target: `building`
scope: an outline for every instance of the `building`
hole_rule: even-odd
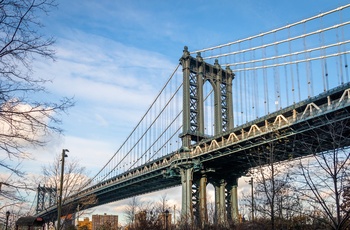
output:
[[[106,213],[103,215],[92,215],[92,230],[98,230],[102,228],[104,229],[117,230],[118,228],[118,216],[116,215],[107,215]]]
[[[90,221],[88,217],[85,217],[84,220],[80,221],[78,219],[78,230],[92,230],[92,221]]]
[[[172,217],[171,213],[167,212],[166,212],[159,214],[159,220],[163,229],[171,229]]]
[[[147,213],[146,211],[142,211],[136,214],[135,215],[135,226],[138,227],[142,226],[142,223],[146,222],[147,218]]]
[[[172,218],[171,214],[167,211],[168,212],[164,212],[152,214],[152,212],[147,213],[146,211],[142,211],[136,214],[135,213],[135,218],[133,223],[129,224],[129,227],[133,227],[137,229],[142,229],[142,227],[147,227],[147,229],[151,229],[162,230],[162,229],[166,230],[171,229],[171,222]]]

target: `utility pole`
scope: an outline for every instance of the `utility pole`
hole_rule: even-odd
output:
[[[10,211],[7,211],[6,214],[6,225],[5,230],[8,230],[8,222],[10,214],[11,214]]]
[[[254,189],[253,184],[253,177],[251,177],[250,181],[249,179],[249,183],[251,186],[251,208],[252,212],[251,215],[252,221],[254,221],[254,198],[253,187]]]
[[[165,210],[165,230],[168,230],[168,219],[169,211],[167,210]]]
[[[61,219],[62,201],[62,195],[63,185],[64,167],[64,158],[69,156],[65,153],[70,151],[67,150],[69,149],[63,149],[62,151],[62,155],[61,162],[62,160],[61,169],[60,185],[59,198],[58,204],[57,211],[58,209],[57,226],[57,230],[60,230]]]

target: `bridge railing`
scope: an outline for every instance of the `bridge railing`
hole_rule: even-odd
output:
[[[272,133],[285,128],[291,127],[292,125],[312,118],[350,105],[350,84],[347,83],[320,95],[306,100],[289,107],[278,112],[258,119],[254,121],[233,129],[225,134],[201,142],[193,148],[190,155],[193,157],[209,153],[221,148],[228,146],[264,135],[268,133]],[[334,98],[334,93],[338,93],[336,98]]]

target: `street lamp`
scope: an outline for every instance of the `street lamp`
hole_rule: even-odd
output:
[[[60,230],[61,215],[62,203],[62,195],[63,185],[64,167],[64,158],[69,156],[65,153],[70,151],[67,149],[63,149],[62,151],[62,155],[61,162],[62,160],[61,169],[60,186],[59,198],[58,205],[58,209],[57,226],[57,230]]]
[[[165,212],[165,230],[168,230],[168,218],[169,212],[167,209]]]
[[[8,228],[8,220],[10,215],[10,211],[7,211],[6,214],[6,223],[5,227],[6,225],[5,230],[9,229]]]
[[[251,204],[252,202],[251,206],[253,207],[251,207],[252,211],[251,215],[252,217],[252,221],[254,221],[254,201],[253,186],[253,177],[251,177],[250,181],[249,179],[249,183],[251,186]]]

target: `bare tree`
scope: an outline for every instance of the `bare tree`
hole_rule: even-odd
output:
[[[124,211],[126,219],[128,223],[128,229],[133,230],[146,230],[161,229],[165,229],[166,225],[171,230],[171,220],[170,208],[167,203],[167,194],[163,194],[160,198],[158,202],[141,202],[137,197],[133,197],[129,202],[127,206]],[[168,211],[168,213],[165,212]]]
[[[30,191],[34,191],[32,190],[34,189],[25,182],[20,180],[14,180],[11,178],[6,178],[2,176],[0,176],[0,181],[4,181],[5,182],[0,182],[0,202],[1,204],[0,209],[0,213],[2,209],[6,210],[10,207],[12,211],[18,211],[15,209],[21,209],[22,213],[25,211],[22,206],[26,201],[27,196],[29,195]]]
[[[345,229],[349,226],[350,208],[346,204],[346,193],[349,183],[350,149],[346,146],[350,143],[348,134],[350,130],[349,123],[345,120],[341,122],[333,123],[330,119],[325,126],[316,130],[303,138],[309,138],[308,144],[304,143],[304,149],[311,157],[301,159],[299,163],[300,174],[303,179],[298,183],[302,185],[296,192],[308,203],[309,207],[308,213],[318,224],[322,224],[334,229]]]
[[[124,212],[125,214],[126,219],[129,224],[134,224],[135,220],[135,215],[142,210],[141,203],[139,199],[140,198],[134,197],[133,196],[127,205]]]
[[[255,154],[251,158],[252,164],[257,166],[251,170],[252,178],[254,182],[254,204],[251,203],[251,199],[246,199],[246,200],[250,207],[254,207],[254,214],[257,214],[256,217],[261,219],[268,219],[271,229],[281,228],[283,224],[288,224],[288,222],[291,218],[299,213],[301,206],[297,196],[294,196],[291,183],[293,179],[290,175],[292,175],[293,163],[289,160],[287,151],[284,144],[284,140],[280,139],[273,142],[269,142],[265,147],[257,148]],[[271,137],[278,136],[278,132],[271,134]]]
[[[49,80],[33,76],[33,61],[39,58],[53,60],[55,53],[51,47],[54,42],[53,38],[44,36],[39,32],[42,26],[40,17],[48,13],[52,8],[56,6],[54,0],[1,0],[0,5],[0,112],[0,148],[3,153],[0,162],[0,167],[9,172],[22,177],[24,173],[18,166],[18,164],[13,165],[12,161],[17,160],[28,159],[32,155],[27,151],[29,147],[43,146],[47,141],[47,133],[56,132],[60,133],[62,131],[59,127],[60,122],[58,115],[66,110],[74,104],[71,99],[64,98],[58,102],[45,101],[43,95],[47,93],[44,85]]]
[[[72,210],[75,206],[67,203],[67,198],[77,193],[86,188],[89,180],[87,176],[86,168],[81,166],[77,160],[73,158],[68,158],[71,160],[67,160],[64,166],[64,173],[62,191],[62,206],[64,207],[62,211],[62,216],[67,216],[73,212],[77,212],[80,215],[89,213],[85,209],[96,203],[97,201],[96,197],[92,195],[81,199],[78,201],[79,205],[76,210]],[[37,185],[39,182],[47,186],[54,188],[60,188],[61,160],[61,154],[58,154],[55,158],[53,162],[47,166],[42,166],[42,170],[43,178],[38,178]]]
[[[155,208],[158,213],[163,213],[167,210],[169,211],[170,208],[167,202],[168,201],[167,198],[168,200],[168,195],[165,193],[160,196],[159,200],[156,205]]]
[[[0,199],[2,204],[21,207],[32,187],[24,177],[25,173],[21,167],[23,161],[33,158],[30,150],[47,144],[49,134],[56,133],[61,133],[59,115],[73,105],[72,99],[63,98],[59,102],[45,101],[46,90],[44,85],[50,80],[38,77],[33,74],[33,62],[38,59],[54,61],[55,52],[51,47],[54,42],[54,38],[44,36],[41,32],[43,17],[56,6],[55,0],[0,0],[0,7],[0,120],[0,168],[2,172],[0,176]]]
[[[134,224],[130,225],[128,229],[133,230],[147,230],[160,229],[164,229],[164,220],[162,220],[163,216],[155,210],[154,206],[144,209],[143,210],[138,212],[135,216],[135,220]]]

